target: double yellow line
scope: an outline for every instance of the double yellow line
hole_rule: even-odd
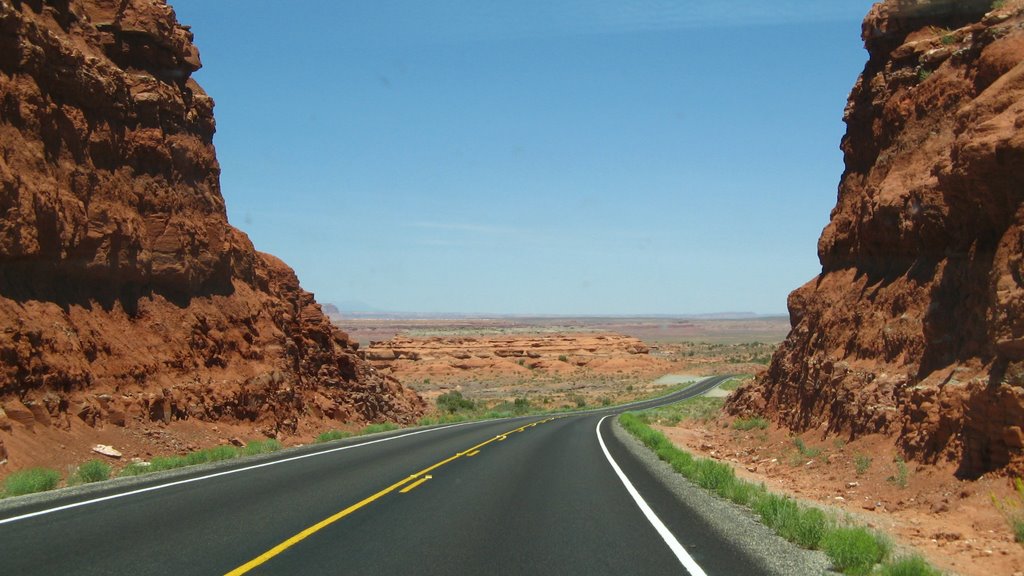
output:
[[[466,456],[474,456],[479,453],[480,449],[493,442],[502,441],[512,434],[522,432],[526,429],[555,419],[555,417],[531,423],[501,434],[415,473],[317,523],[290,537],[257,557],[227,573],[226,576],[236,576],[244,574],[265,563],[271,559],[315,533],[388,494],[401,488],[401,493],[407,493],[430,478],[429,473],[459,458]]]

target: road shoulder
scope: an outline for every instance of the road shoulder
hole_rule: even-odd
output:
[[[757,521],[752,511],[721,499],[694,485],[673,470],[666,462],[662,461],[639,441],[620,426],[616,417],[613,422],[611,428],[616,439],[664,486],[679,500],[700,514],[708,525],[721,537],[732,540],[736,545],[752,557],[762,559],[763,574],[782,576],[797,574],[830,574],[828,557],[822,552],[802,549],[776,535],[773,531]]]

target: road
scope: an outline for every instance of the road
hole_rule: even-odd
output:
[[[689,514],[611,434],[612,415],[624,410],[620,407],[580,414],[530,417],[456,425],[299,449],[258,464],[234,462],[230,466],[9,509],[0,512],[0,574],[431,574],[687,574],[747,574],[757,573],[756,563],[726,540],[715,539],[696,515]],[[715,377],[671,396],[634,405],[634,409],[668,403],[701,393],[721,381]],[[639,495],[634,499],[612,461]],[[649,516],[655,516],[665,525],[659,530]],[[639,501],[653,512],[646,516]]]

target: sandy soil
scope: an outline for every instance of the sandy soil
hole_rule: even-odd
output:
[[[925,555],[932,564],[948,572],[967,576],[1024,575],[1024,546],[1015,542],[1008,523],[992,500],[1018,505],[1016,509],[1024,511],[1008,477],[985,476],[975,481],[963,481],[954,477],[955,466],[948,463],[931,466],[909,463],[901,465],[891,440],[880,436],[870,436],[847,442],[810,431],[797,437],[773,426],[763,430],[741,431],[731,428],[732,418],[722,417],[705,423],[683,422],[676,426],[655,426],[681,447],[691,452],[733,464],[738,476],[766,484],[773,491],[824,504],[894,536],[898,545],[908,546]],[[806,448],[802,454],[794,439],[799,438]]]

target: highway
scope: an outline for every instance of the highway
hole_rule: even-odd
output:
[[[257,463],[236,460],[226,466],[6,508],[0,514],[0,574],[427,574],[646,574],[756,574],[758,563],[728,541],[713,536],[699,517],[688,512],[611,433],[614,415],[626,409],[618,407],[577,414],[539,416],[445,426],[293,449]],[[715,377],[675,394],[629,407],[635,409],[669,403],[705,392],[726,377]]]

